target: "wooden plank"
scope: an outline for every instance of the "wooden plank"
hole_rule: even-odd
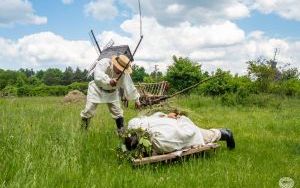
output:
[[[198,153],[211,150],[214,150],[219,147],[219,145],[214,143],[212,143],[200,147],[194,148],[189,149],[185,151],[185,150],[179,155],[178,155],[180,151],[178,151],[166,154],[147,157],[139,159],[135,159],[132,161],[134,166],[148,164],[153,163],[170,160],[173,159],[181,157]]]

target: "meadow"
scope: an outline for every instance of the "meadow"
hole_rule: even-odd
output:
[[[236,149],[229,152],[223,142],[216,153],[202,157],[193,157],[166,164],[163,163],[138,167],[133,167],[129,162],[117,160],[115,149],[119,142],[118,138],[115,132],[115,125],[109,114],[105,105],[99,106],[96,115],[92,120],[90,129],[86,131],[81,131],[79,114],[85,103],[69,104],[62,104],[62,97],[46,97],[0,98],[0,187],[144,187],[240,187],[279,187],[278,181],[282,177],[289,177],[293,179],[296,187],[300,187],[300,100],[293,98],[275,98],[280,105],[260,107],[254,106],[223,106],[218,98],[212,98],[195,96],[177,98],[170,103],[187,110],[190,118],[198,125],[204,128],[215,128],[226,127],[232,129],[236,140]],[[127,120],[141,113],[131,107],[125,110],[125,116]]]

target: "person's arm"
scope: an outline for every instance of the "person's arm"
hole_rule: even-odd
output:
[[[127,100],[136,100],[134,101],[139,102],[139,99],[140,95],[137,90],[129,74],[125,73],[124,73],[119,81],[120,81],[120,87],[124,89],[124,94]]]
[[[94,75],[94,80],[97,86],[102,88],[105,89],[112,89],[111,84],[110,85],[111,78],[105,72],[110,65],[109,63],[109,59],[107,58],[103,58],[105,59],[101,59],[97,64],[95,68]]]

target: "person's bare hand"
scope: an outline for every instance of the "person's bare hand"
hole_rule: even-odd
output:
[[[175,113],[170,113],[166,116],[169,118],[177,119],[175,118],[177,118],[177,114]]]
[[[135,102],[135,107],[136,109],[140,109],[141,107],[141,103],[138,101]]]
[[[117,83],[116,79],[111,79],[110,81],[110,85],[113,87],[115,87]]]

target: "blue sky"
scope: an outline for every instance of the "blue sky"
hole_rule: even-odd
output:
[[[77,40],[83,39],[88,40],[88,32],[92,27],[95,31],[110,30],[118,31],[119,25],[127,18],[124,16],[119,16],[113,19],[100,21],[84,14],[84,7],[90,0],[86,0],[74,1],[72,4],[68,5],[63,4],[61,0],[54,0],[52,1],[48,0],[44,1],[36,0],[32,0],[31,3],[37,15],[46,16],[48,19],[48,23],[43,25],[22,25],[18,24],[13,27],[1,28],[0,31],[0,36],[12,39],[16,39],[33,33],[47,31],[51,31],[63,36],[68,39]],[[269,36],[285,38],[300,38],[300,22],[292,20],[287,20],[273,13],[271,14],[265,14],[255,11],[249,17],[234,21],[239,26],[248,33],[254,30],[262,30]],[[133,14],[131,10],[128,7],[117,4],[119,9],[122,9],[131,15]]]
[[[236,23],[244,30],[248,33],[254,30],[260,30],[265,31],[266,35],[274,37],[285,38],[300,39],[300,23],[297,21],[291,20],[287,20],[275,14],[263,14],[256,11],[252,13],[250,17],[241,19],[242,20],[237,20]]]
[[[229,69],[233,72],[243,73],[245,69],[244,61],[250,58],[255,58],[259,56],[270,56],[275,48],[281,48],[280,61],[292,63],[298,68],[299,64],[300,34],[300,4],[296,0],[287,2],[283,1],[251,0],[243,1],[233,0],[197,1],[167,0],[162,2],[158,0],[141,0],[143,16],[145,39],[142,44],[141,51],[135,59],[150,72],[156,64],[164,71],[171,62],[170,59],[172,55],[186,56],[202,64],[205,69],[213,71],[217,68]],[[134,46],[138,32],[137,4],[137,0],[75,0],[64,3],[64,0],[1,0],[0,5],[0,39],[0,47],[4,49],[0,55],[0,68],[9,69],[27,68],[42,69],[54,66],[63,67],[67,66],[87,68],[95,57],[93,49],[88,43],[89,38],[88,33],[91,28],[97,32],[97,37],[107,41],[111,38],[117,43],[129,43],[129,45]],[[230,57],[233,51],[243,49],[236,57]],[[49,43],[49,52],[47,52],[47,40],[54,41]],[[62,53],[58,53],[55,49],[61,49]]]
[[[72,4],[68,5],[63,4],[60,0],[54,0],[52,1],[48,0],[44,1],[38,0],[32,0],[31,2],[36,14],[42,16],[46,16],[48,20],[47,24],[39,25],[27,25],[17,24],[13,27],[1,28],[0,31],[0,36],[12,39],[17,39],[29,34],[46,31],[51,31],[57,34],[64,36],[65,38],[75,40],[88,39],[88,31],[93,27],[96,31],[107,30],[113,30],[118,28],[124,18],[118,17],[114,19],[101,21],[97,20],[85,15],[84,10],[84,5],[90,1],[86,0],[74,1]]]

